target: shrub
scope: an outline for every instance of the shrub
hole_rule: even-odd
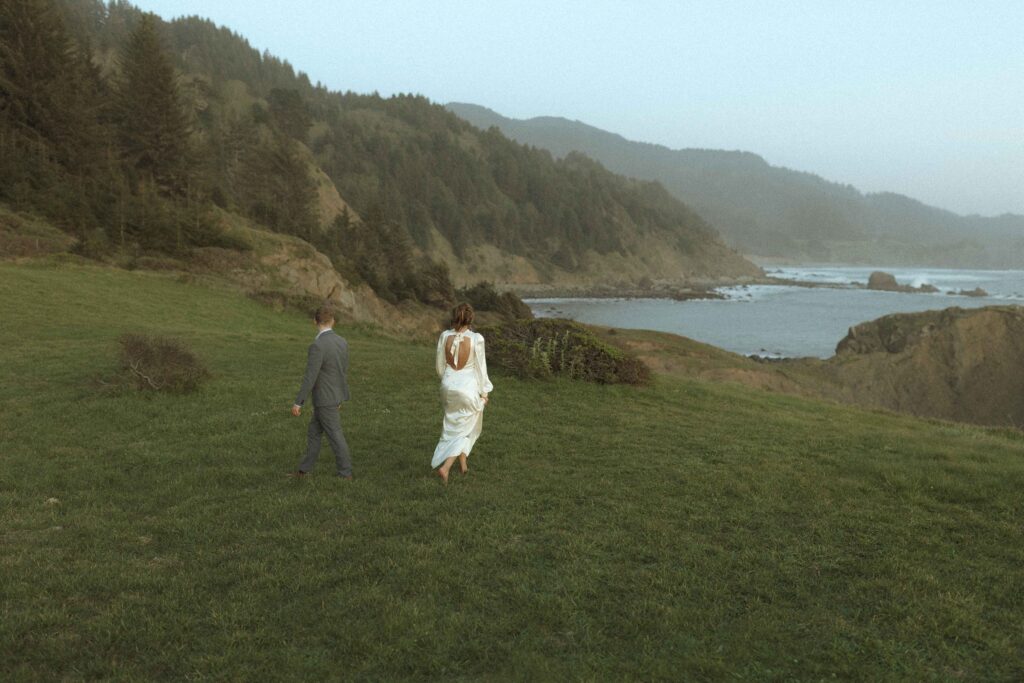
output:
[[[509,290],[499,295],[498,312],[513,320],[520,319],[524,319],[529,320],[534,318],[533,313],[529,306],[517,295]]]
[[[187,269],[187,264],[181,260],[168,257],[149,255],[142,255],[134,259],[131,269],[141,269],[153,271],[181,271]]]
[[[291,294],[276,290],[257,290],[249,293],[248,297],[279,312],[285,311],[301,313],[308,317],[312,317],[314,311],[326,302],[316,296],[305,294]]]
[[[481,281],[475,285],[457,290],[457,298],[469,302],[476,310],[485,311],[495,311],[498,307],[498,293],[493,284],[486,281]]]
[[[568,320],[544,318],[531,320],[519,320],[483,328],[479,331],[486,337],[488,362],[494,367],[521,378],[542,378],[556,375],[605,384],[623,383],[630,384],[644,384],[650,380],[650,370],[639,359],[600,340],[580,324]]]
[[[119,340],[121,347],[120,362],[124,379],[131,385],[140,390],[174,393],[188,393],[196,390],[211,375],[204,363],[181,342],[169,338],[136,334],[123,334]]]
[[[499,294],[493,284],[486,281],[480,281],[476,285],[458,290],[456,294],[459,300],[468,302],[478,311],[488,311],[498,313],[508,320],[533,319],[532,310],[515,293],[508,291]]]

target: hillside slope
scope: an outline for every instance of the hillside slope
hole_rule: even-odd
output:
[[[58,66],[38,76],[24,65],[42,59],[26,49],[2,53],[4,71],[16,75],[10,97],[28,100],[34,88],[54,95],[41,104],[66,118],[72,109],[90,120],[103,144],[81,142],[81,158],[91,163],[104,156],[100,187],[72,198],[90,209],[83,229],[79,206],[52,209],[47,197],[83,184],[65,180],[82,168],[45,161],[39,169],[16,163],[0,164],[0,200],[40,212],[72,230],[95,233],[93,242],[129,247],[133,237],[142,248],[177,249],[209,244],[216,238],[195,229],[207,204],[310,241],[339,263],[339,270],[368,282],[382,298],[395,301],[414,296],[438,270],[418,256],[444,261],[459,279],[581,283],[635,282],[643,278],[673,281],[738,279],[759,276],[761,270],[723,244],[713,227],[656,183],[622,178],[583,156],[553,159],[550,154],[515,143],[499,133],[479,131],[424,97],[403,94],[392,98],[329,91],[281,58],[257,51],[240,35],[195,16],[163,21],[126,4],[98,0],[41,0],[32,7],[56,6],[60,16],[19,6],[3,10],[13,17],[11,43],[55,46],[37,50]],[[33,121],[0,115],[0,142],[28,150],[41,138],[57,160],[66,140],[61,130],[31,131]],[[71,87],[60,75],[72,67],[87,71],[95,84],[80,94],[91,106],[76,108],[59,93]],[[147,76],[162,75],[160,95],[167,105],[154,108],[146,97]],[[4,189],[31,185],[45,171],[56,185],[30,194]],[[176,205],[165,212],[171,227],[153,227],[154,203]],[[123,204],[138,205],[126,238]],[[164,140],[175,154],[154,153],[145,143]],[[149,119],[168,128],[150,136]],[[49,33],[32,34],[47,16]]]
[[[1000,217],[961,216],[894,193],[864,194],[848,185],[830,182],[812,174],[769,165],[764,159],[750,152],[697,149],[677,150],[654,144],[635,142],[583,123],[555,117],[539,117],[527,120],[510,119],[477,104],[449,103],[447,108],[482,129],[496,127],[515,140],[551,151],[557,157],[580,151],[620,174],[647,180],[656,180],[718,228],[728,243],[746,253],[804,261],[964,267],[1019,267],[1024,261],[1024,216],[1008,214]]]
[[[329,477],[329,462],[302,483],[282,477],[298,460],[306,425],[288,414],[311,332],[307,319],[265,308],[230,291],[185,282],[173,275],[41,264],[0,268],[0,480],[3,581],[0,596],[0,677],[5,680],[230,678],[235,679],[702,679],[1013,680],[1021,678],[1024,545],[1021,434],[874,413],[708,382],[664,379],[647,388],[513,380],[494,372],[495,388],[469,474],[444,488],[428,469],[440,424],[431,345],[401,342],[349,324],[339,330],[350,340],[352,400],[341,414],[357,472],[351,485]],[[187,342],[210,365],[214,377],[197,394],[182,396],[125,394],[102,384],[116,366],[117,336],[126,330],[171,334]]]

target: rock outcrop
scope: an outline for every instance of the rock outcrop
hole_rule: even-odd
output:
[[[972,290],[968,290],[950,291],[949,294],[963,296],[980,298],[989,296],[987,291],[980,287],[977,287]]]
[[[876,406],[913,414],[990,425],[1024,427],[1024,307],[1002,306],[977,309],[954,308],[910,314],[895,314],[855,326],[838,345],[836,355],[820,367],[834,384],[842,400],[863,405]]]
[[[914,287],[909,285],[902,285],[897,282],[894,275],[881,271],[875,271],[870,274],[867,285],[867,289],[882,291],[906,292],[913,293],[935,293],[939,291],[935,286],[926,283],[918,287]]]
[[[670,334],[594,327],[606,340],[634,352],[657,373],[736,383],[758,389],[837,401],[869,408],[880,408],[916,415],[985,425],[1024,428],[1024,307],[1003,306],[974,309],[951,308],[939,311],[891,315],[853,327],[830,359],[805,358],[759,361]]]

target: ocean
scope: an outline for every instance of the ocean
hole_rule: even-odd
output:
[[[1024,270],[968,270],[917,268],[883,268],[826,266],[766,268],[767,275],[790,280],[837,285],[864,284],[874,269],[892,273],[899,284],[918,286],[929,283],[941,290],[937,293],[907,293],[874,291],[857,288],[811,288],[792,285],[758,285],[719,288],[724,300],[677,301],[665,299],[529,299],[525,301],[539,317],[564,317],[590,324],[671,332],[741,354],[774,357],[830,357],[851,326],[892,313],[921,311],[955,307],[971,308],[995,305],[1024,305]],[[978,298],[948,293],[982,287],[991,296]]]

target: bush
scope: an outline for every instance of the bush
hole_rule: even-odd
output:
[[[183,271],[187,268],[187,264],[181,260],[163,256],[145,255],[141,255],[134,259],[131,270],[142,269],[152,271]]]
[[[520,378],[541,378],[557,375],[604,384],[624,383],[638,385],[650,381],[650,370],[639,359],[603,342],[578,323],[566,320],[545,318],[527,321],[521,320],[483,328],[479,331],[486,337],[488,364]]]
[[[124,379],[131,385],[140,390],[174,393],[187,393],[195,391],[211,374],[200,359],[180,342],[169,338],[134,334],[123,334],[119,340],[121,347],[120,363]]]
[[[531,320],[534,316],[531,309],[515,293],[508,291],[499,294],[493,284],[486,281],[481,281],[475,285],[458,290],[456,294],[458,299],[470,303],[476,311],[488,311],[498,313],[510,321],[521,319]]]
[[[329,303],[318,297],[306,294],[290,294],[276,290],[258,290],[249,293],[247,297],[279,312],[287,311],[300,313],[312,319],[314,311],[322,305]]]

